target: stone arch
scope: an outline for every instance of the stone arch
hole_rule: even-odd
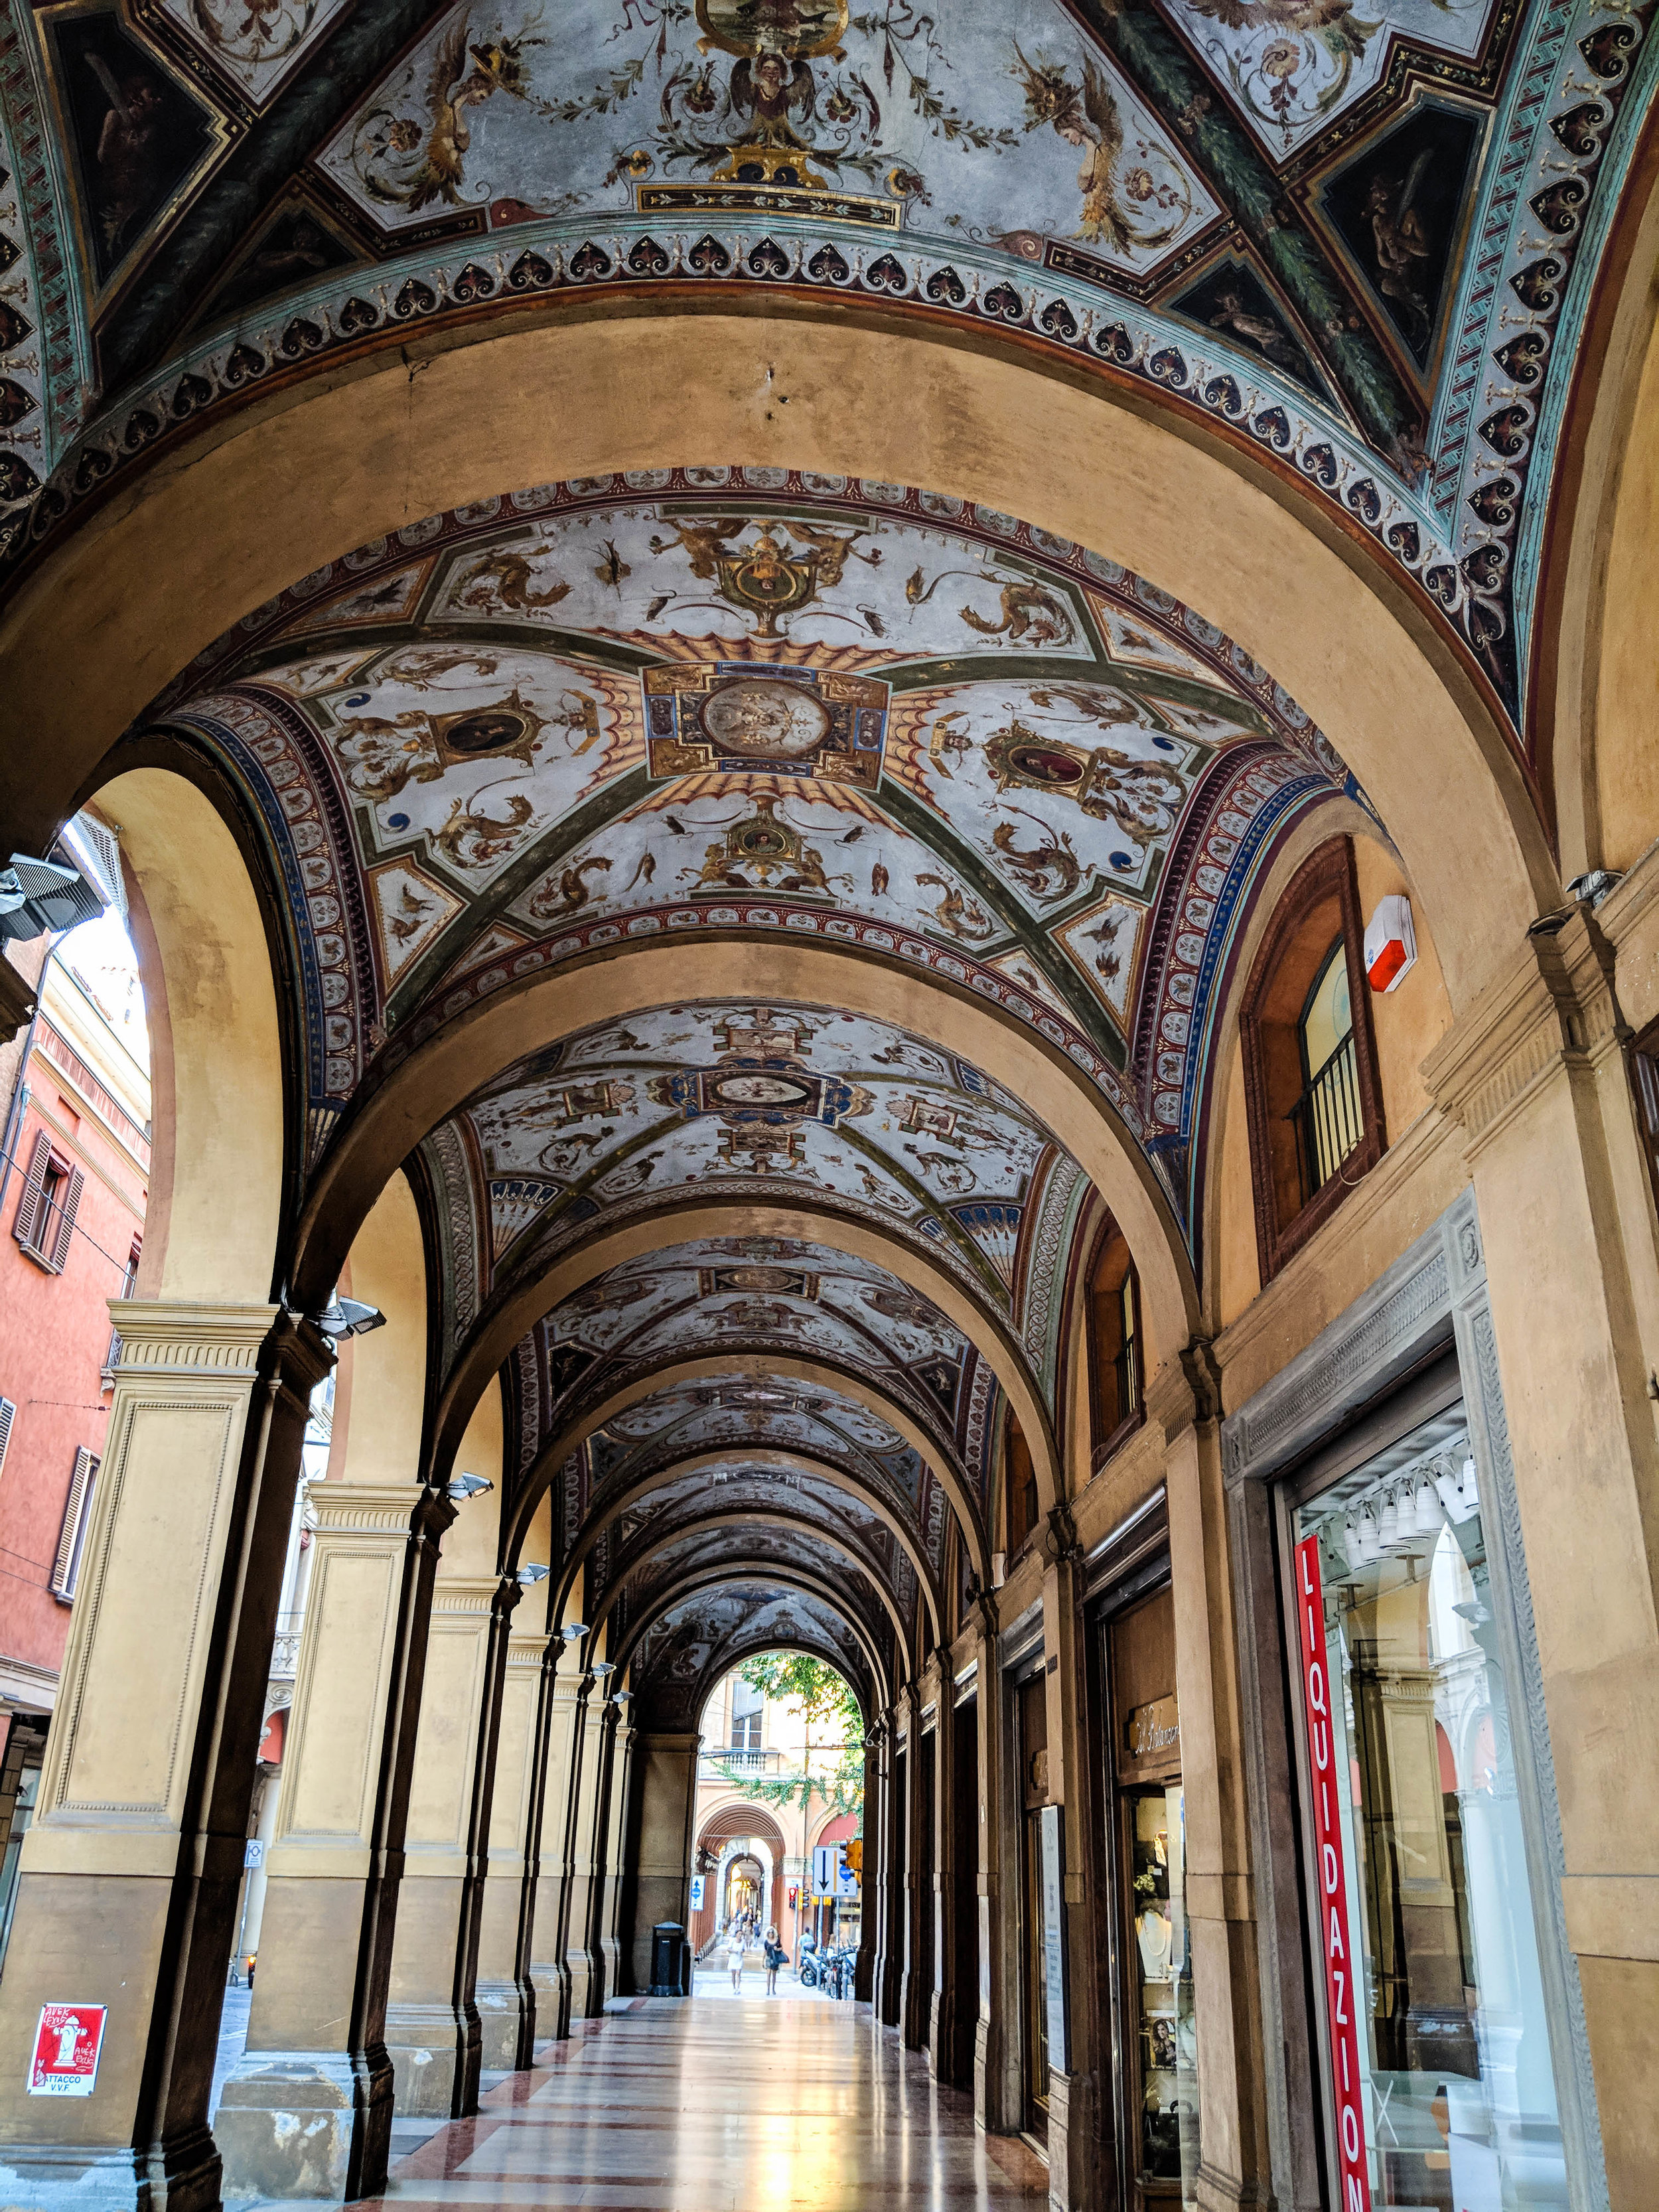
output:
[[[1650,583],[1659,559],[1659,136],[1650,127],[1624,194],[1601,262],[1595,299],[1578,350],[1574,391],[1564,425],[1549,507],[1555,535],[1547,536],[1535,616],[1537,650],[1531,696],[1545,793],[1553,804],[1563,879],[1601,867],[1624,872],[1659,835],[1659,775],[1651,739],[1656,677]]]
[[[697,1000],[755,999],[771,1005],[830,1006],[892,1024],[988,1071],[1022,1097],[1110,1203],[1135,1252],[1146,1291],[1148,1330],[1156,1359],[1175,1357],[1197,1322],[1196,1291],[1180,1231],[1145,1157],[1119,1126],[1106,1100],[1066,1057],[1011,1015],[972,994],[868,952],[855,957],[829,944],[726,937],[702,945]],[[601,1023],[623,1020],[687,997],[684,949],[672,943],[641,942],[516,982],[469,1008],[411,1053],[351,1115],[320,1168],[307,1200],[295,1279],[304,1297],[330,1281],[361,1208],[420,1139],[476,1091],[482,1075]],[[1051,1465],[1047,1505],[1059,1495]]]
[[[865,1658],[878,1710],[890,1703],[895,1692],[894,1670],[889,1668],[862,1622],[845,1609],[842,1595],[823,1578],[799,1567],[784,1567],[769,1560],[753,1573],[768,1583],[817,1598],[843,1623]],[[694,1571],[655,1595],[639,1620],[629,1624],[617,1643],[615,1662],[620,1671],[631,1666],[635,1648],[647,1630],[674,1606],[699,1593],[730,1583],[745,1571],[724,1562]],[[739,1639],[724,1662],[726,1670],[760,1651],[808,1647],[797,1638],[772,1636],[745,1644]],[[609,1590],[595,1611],[594,1630],[607,1626],[609,1612],[622,1585]],[[908,1654],[901,1643],[895,1653],[901,1680],[908,1673]],[[817,1650],[813,1654],[844,1671],[843,1662],[830,1650]],[[865,1712],[866,1728],[872,1716]]]
[[[684,343],[684,318],[641,299],[632,314],[580,300],[469,331],[410,332],[423,373],[411,375],[405,345],[363,356],[345,374],[253,396],[244,410],[156,459],[127,499],[100,508],[20,587],[5,630],[22,741],[0,771],[0,802],[36,837],[159,687],[248,611],[326,559],[431,512],[538,482],[712,458],[921,483],[1013,514],[1121,562],[1201,611],[1271,672],[1330,735],[1379,808],[1428,898],[1437,937],[1457,955],[1448,981],[1459,1005],[1489,979],[1558,878],[1520,764],[1470,663],[1358,528],[1347,532],[1247,440],[982,331],[970,349],[942,328],[838,299],[732,315],[708,302],[695,348]],[[872,409],[874,391],[910,395],[913,404]],[[554,390],[559,406],[526,405],[526,394]],[[251,503],[262,515],[257,532],[238,526]]]
[[[911,1413],[870,1382],[823,1360],[812,1360],[781,1352],[763,1353],[749,1352],[671,1361],[635,1375],[555,1434],[527,1471],[515,1495],[511,1517],[503,1526],[504,1562],[510,1571],[540,1496],[567,1458],[598,1429],[635,1402],[682,1382],[738,1376],[760,1381],[794,1380],[830,1388],[859,1401],[903,1437],[933,1469],[974,1550],[975,1571],[988,1579],[989,1552],[982,1516],[976,1502],[939,1450],[937,1441],[918,1425]],[[1052,1490],[1046,1504],[1055,1502]]]
[[[614,1268],[660,1249],[666,1241],[690,1243],[716,1237],[757,1235],[817,1243],[883,1266],[909,1288],[927,1297],[975,1346],[1033,1435],[1053,1434],[1045,1409],[1033,1388],[1023,1349],[1006,1324],[975,1300],[949,1270],[936,1265],[908,1243],[867,1222],[850,1219],[822,1205],[720,1202],[692,1191],[617,1228],[599,1231],[512,1291],[499,1310],[487,1316],[462,1352],[444,1386],[436,1419],[434,1456],[441,1465],[470,1411],[526,1330],[567,1297]]]
[[[218,805],[191,779],[169,767],[143,764],[112,776],[95,793],[100,809],[118,828],[125,860],[139,894],[130,904],[150,1035],[154,1151],[137,1295],[195,1303],[269,1304],[280,1291],[283,1235],[293,1171],[291,1087],[297,1071],[296,1041],[284,1018],[267,916],[244,843]]]
[[[931,1565],[899,1517],[875,1490],[858,1481],[844,1469],[804,1449],[767,1447],[744,1451],[741,1455],[748,1466],[810,1472],[854,1496],[885,1525],[908,1556],[925,1596],[938,1635],[943,1627],[943,1603]],[[680,1458],[628,1486],[596,1516],[590,1516],[568,1559],[556,1590],[556,1607],[562,1609],[574,1595],[580,1569],[595,1542],[633,1506],[659,1487],[690,1474],[728,1465],[734,1455],[729,1448]]]
[[[808,1529],[817,1543],[835,1553],[872,1589],[897,1639],[902,1642],[908,1629],[895,1599],[871,1566],[845,1539],[834,1536],[815,1525],[801,1522],[787,1515],[743,1508],[705,1512],[692,1522],[674,1528],[641,1543],[627,1559],[626,1567],[616,1578],[618,1587],[672,1548],[708,1533],[721,1530],[743,1533],[781,1528]],[[770,1574],[772,1561],[750,1558],[740,1550],[720,1562],[721,1571],[730,1577]]]

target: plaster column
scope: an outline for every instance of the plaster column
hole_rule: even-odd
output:
[[[384,2035],[409,1792],[427,1650],[426,1624],[440,1542],[456,1510],[444,1493],[404,1481],[356,1484],[334,1480],[314,1486],[313,1561],[286,1743],[276,1834],[269,1860],[259,1962],[244,2056],[225,2086],[215,2125],[224,2152],[226,2197],[349,2197],[374,2193],[386,2181],[394,2081]]]
[[[226,1971],[233,1944],[270,1652],[309,1397],[330,1364],[330,1352],[309,1325],[270,1305],[209,1306],[132,1301],[118,1304],[123,1346],[34,1823],[24,1844],[0,2019],[0,2200],[36,2207],[167,2206],[168,2212],[206,2212],[219,2201],[222,2163],[206,2120]],[[70,1997],[109,2008],[96,2093],[86,2100],[28,2096],[25,2087],[40,2008]]]
[[[602,1679],[599,1699],[589,1698],[581,1740],[575,1804],[575,1845],[567,1895],[568,1931],[565,1950],[570,1977],[572,2019],[602,2016],[605,1993],[603,1957],[599,1943],[612,1752],[618,1709],[605,1694]]]
[[[858,2002],[874,2002],[884,1946],[881,1838],[881,1796],[882,1752],[884,1732],[878,1723],[872,1723],[865,1739],[863,1835],[864,1853],[861,1879],[860,1941],[854,1966],[854,1996]],[[787,1861],[785,1878],[804,1887],[808,1875],[804,1861]]]
[[[404,1871],[385,2037],[397,2071],[396,2108],[398,2113],[448,2118],[476,2110],[481,2030],[472,1990],[476,1910],[479,1899],[498,1709],[495,1698],[516,1582],[440,1573],[434,1584],[428,1634],[427,1672],[410,1793]]]
[[[963,1871],[957,1862],[955,1814],[958,1790],[963,1784],[957,1771],[957,1717],[951,1702],[952,1674],[948,1650],[934,1654],[928,1691],[935,1704],[934,1796],[932,1849],[933,1984],[928,2027],[929,2065],[934,2079],[957,2087],[964,2070],[960,2062],[962,2007],[972,1997],[957,1988],[958,1921],[963,1915],[975,1910],[971,1888],[964,1892]]]
[[[902,1826],[905,1844],[902,1868],[902,1968],[899,1994],[899,2024],[906,2048],[927,2049],[931,2008],[932,1978],[927,1963],[924,1913],[932,1917],[930,1837],[924,1814],[921,1685],[914,1679],[900,1694],[908,1717]]]
[[[652,1929],[659,1923],[676,1922],[689,1927],[688,1903],[695,1822],[697,1764],[702,1741],[700,1734],[637,1732],[633,1750],[638,1795],[636,1863],[630,1939],[634,1986],[643,1992],[651,1987]]]
[[[1462,1126],[1479,1218],[1460,1224],[1448,1252],[1458,1346],[1476,1439],[1487,1464],[1509,1459],[1514,1484],[1510,1512],[1482,1496],[1487,1547],[1514,1595],[1522,1679],[1510,1692],[1518,1766],[1532,1769],[1541,1819],[1528,1855],[1569,2169],[1604,2170],[1613,2212],[1659,2202],[1659,1231],[1625,1054],[1632,1033],[1659,1018],[1659,851],[1651,849],[1593,914],[1578,904],[1543,920],[1519,948],[1511,971],[1462,1013],[1423,1071],[1438,1103]]]
[[[1066,1954],[1066,2017],[1067,2045],[1063,2064],[1050,2037],[1048,2132],[1050,2204],[1054,2212],[1087,2212],[1095,2201],[1095,2102],[1099,2092],[1097,2056],[1091,2047],[1092,2008],[1081,1998],[1093,1948],[1082,1869],[1091,1863],[1090,1808],[1082,1677],[1080,1575],[1083,1557],[1068,1508],[1062,1504],[1051,1510],[1037,1540],[1043,1565],[1042,1595],[1044,1637],[1049,1802],[1061,1807]]]
[[[898,1735],[899,1698],[887,1710],[887,1771],[883,1778],[883,1882],[887,1948],[880,1967],[880,1997],[876,2010],[885,2029],[902,2025],[902,1982],[905,1978],[907,1921],[905,1915],[905,1872],[909,1865],[909,1844],[905,1826],[909,1770],[906,1738]]]
[[[629,1893],[635,1875],[629,1855],[635,1729],[628,1724],[628,1706],[618,1698],[611,1704],[614,1715],[604,1863],[597,1918],[605,1996],[622,1995],[632,1984],[624,1940]]]
[[[260,1864],[249,1871],[240,1920],[237,1948],[242,1959],[258,1953],[268,1879],[268,1863],[276,1832],[282,1778],[281,1765],[264,1771],[264,1784],[256,1829],[257,1838],[264,1848]]]
[[[975,1747],[979,1836],[976,1883],[978,1979],[972,2054],[975,2114],[978,2124],[994,2130],[1002,2124],[999,2087],[1004,2069],[1004,1981],[999,1943],[1003,1900],[1000,1887],[1002,1685],[1000,1678],[997,1617],[994,1601],[981,1591],[975,1596],[968,1622],[976,1675],[978,1717]]]
[[[538,2030],[555,2039],[567,2038],[573,2013],[570,1973],[567,1957],[568,1893],[574,1857],[576,1790],[592,1674],[574,1668],[570,1674],[557,1673],[551,1680],[540,1836],[541,1844],[533,1919],[531,1978],[537,1991]]]
[[[536,2032],[535,1992],[520,1958],[526,1897],[534,1898],[530,1877],[536,1792],[542,1778],[537,1735],[544,1718],[542,1678],[561,1642],[543,1629],[507,1637],[489,1832],[488,1859],[480,1911],[475,2000],[480,2021],[482,2070],[518,2069],[530,2065]]]
[[[1261,1963],[1250,1872],[1249,1820],[1241,1747],[1243,1699],[1237,1659],[1236,1585],[1220,1444],[1220,1379],[1207,1342],[1200,1340],[1153,1378],[1147,1411],[1164,1428],[1186,1846],[1186,1912],[1193,1970],[1199,2077],[1200,2160],[1196,2197],[1202,2212],[1224,2212],[1270,2201],[1272,2173],[1261,2051]]]

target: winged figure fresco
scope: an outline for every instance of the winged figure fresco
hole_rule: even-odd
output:
[[[532,99],[525,72],[524,48],[544,42],[526,31],[509,38],[499,33],[480,44],[469,43],[471,16],[463,14],[453,21],[434,52],[419,118],[409,112],[410,102],[377,108],[365,118],[354,143],[352,163],[373,198],[416,211],[439,199],[450,205],[460,205],[471,131],[467,113],[500,93],[526,102]]]
[[[1192,210],[1189,192],[1177,169],[1157,160],[1150,146],[1138,145],[1126,160],[1126,134],[1119,107],[1103,72],[1090,59],[1083,62],[1080,82],[1069,76],[1065,67],[1042,57],[1031,61],[1015,40],[1016,75],[1024,82],[1027,131],[1049,125],[1064,142],[1084,153],[1077,179],[1082,200],[1081,217],[1074,235],[1123,254],[1164,243],[1179,231]]]

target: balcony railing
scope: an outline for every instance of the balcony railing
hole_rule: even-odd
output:
[[[1297,1127],[1304,1203],[1323,1187],[1362,1139],[1364,1126],[1353,1032],[1350,1031],[1311,1080],[1289,1115]]]
[[[295,1677],[302,1631],[303,1614],[296,1613],[280,1616],[273,1644],[268,1678],[274,1681],[293,1680]]]
[[[704,1758],[714,1771],[730,1774],[760,1774],[776,1772],[781,1753],[775,1750],[762,1748],[713,1747],[705,1751]]]

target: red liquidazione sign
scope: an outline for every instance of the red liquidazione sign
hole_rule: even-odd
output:
[[[1336,2122],[1340,2212],[1372,2212],[1362,2098],[1358,2007],[1363,1998],[1362,1976],[1350,1952],[1346,1869],[1338,1800],[1318,1540],[1312,1535],[1297,1544],[1295,1559],[1302,1670],[1310,1767],[1321,1948],[1324,1964]]]
[[[30,2094],[89,2097],[94,2092],[106,2020],[106,2008],[101,2005],[57,2003],[41,2008],[27,2087]]]

